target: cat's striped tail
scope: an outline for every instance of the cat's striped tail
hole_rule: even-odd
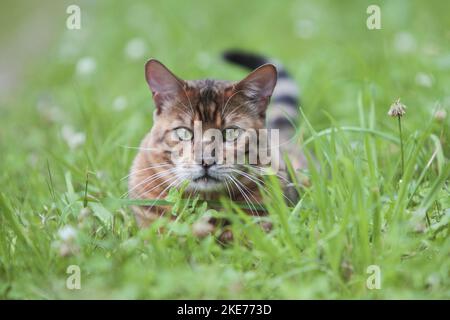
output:
[[[293,138],[295,134],[295,127],[299,114],[299,90],[294,80],[280,63],[274,60],[256,54],[235,50],[225,51],[223,55],[225,60],[237,65],[243,66],[249,69],[255,69],[267,63],[271,63],[275,65],[277,69],[278,77],[277,83],[271,98],[271,103],[267,112],[267,127],[280,130],[280,143],[284,144]]]

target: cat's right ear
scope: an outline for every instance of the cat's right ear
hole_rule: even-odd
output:
[[[145,74],[147,82],[152,92],[154,101],[157,108],[158,113],[160,112],[163,105],[164,101],[175,98],[183,93],[184,87],[184,81],[180,79],[176,76],[166,67],[162,63],[155,59],[151,59],[146,63],[145,68]]]

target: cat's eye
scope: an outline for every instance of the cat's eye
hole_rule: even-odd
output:
[[[181,140],[185,141],[192,140],[193,136],[193,134],[189,129],[180,127],[182,128],[179,128],[175,129],[175,132],[178,138]]]
[[[237,128],[228,128],[223,131],[224,139],[226,141],[230,142],[235,140],[240,136],[243,131],[243,129]]]

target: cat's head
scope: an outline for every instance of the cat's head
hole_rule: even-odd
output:
[[[153,126],[145,147],[157,156],[158,161],[171,164],[170,169],[175,181],[189,180],[188,189],[206,192],[224,189],[231,179],[239,179],[239,171],[246,171],[241,163],[230,161],[229,156],[240,152],[247,153],[249,139],[243,139],[242,136],[248,136],[265,127],[266,110],[277,80],[277,69],[271,64],[263,65],[252,72],[239,82],[212,80],[202,80],[186,81],[179,78],[157,60],[149,60],[145,67],[146,80],[152,92],[156,109],[154,113]],[[221,143],[217,146],[219,139]]]

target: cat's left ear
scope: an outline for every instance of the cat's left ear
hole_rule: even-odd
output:
[[[277,71],[276,67],[272,64],[266,64],[259,67],[253,71],[245,78],[235,85],[235,90],[242,90],[244,94],[250,98],[263,103],[268,102],[272,94],[276,84],[277,80]]]
[[[162,63],[155,59],[151,59],[146,63],[145,68],[145,74],[147,82],[152,92],[153,96],[157,109],[158,113],[160,112],[164,101],[175,98],[177,98],[183,94],[185,82],[176,76],[166,67]]]

